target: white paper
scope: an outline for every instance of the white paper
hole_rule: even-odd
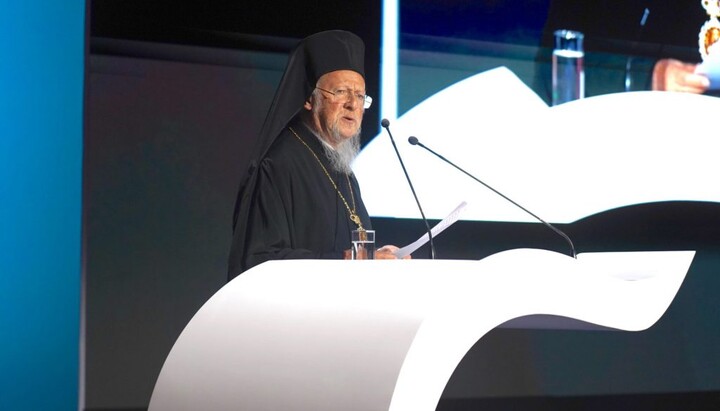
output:
[[[698,65],[695,71],[696,73],[705,75],[710,81],[710,90],[715,90],[720,89],[720,44],[715,42],[708,51],[708,55],[704,60],[704,62]]]
[[[461,213],[467,204],[464,200],[447,216],[430,230],[434,238],[448,227],[455,223],[459,218]],[[409,255],[428,242],[429,238],[427,233],[414,242],[400,249],[394,253],[397,258],[403,258]]]

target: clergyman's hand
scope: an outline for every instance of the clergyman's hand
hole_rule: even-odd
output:
[[[397,259],[394,253],[400,249],[396,246],[392,245],[386,245],[376,250],[374,258],[377,259]],[[352,259],[352,250],[348,249],[349,250],[344,250],[343,258],[347,260]],[[411,259],[410,255],[403,257],[403,259]],[[360,259],[365,259],[361,257]]]
[[[394,253],[400,249],[396,246],[392,245],[386,245],[376,250],[375,255],[375,259],[397,259]],[[411,259],[410,255],[403,257],[403,259]]]
[[[652,89],[660,91],[671,91],[693,93],[700,94],[706,91],[710,84],[709,80],[706,76],[695,73],[696,64],[685,63],[681,61],[673,59],[663,59],[656,63],[653,70],[652,83]]]

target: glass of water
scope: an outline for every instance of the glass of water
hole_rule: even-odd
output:
[[[375,230],[352,230],[352,259],[357,260],[374,259],[375,249]]]
[[[552,104],[553,106],[579,99],[584,98],[585,90],[584,67],[583,33],[571,30],[556,30],[554,34],[555,45],[552,57]]]

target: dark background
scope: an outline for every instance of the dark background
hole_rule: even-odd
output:
[[[379,95],[381,1],[342,2],[318,1],[288,3],[274,0],[257,3],[211,1],[93,0],[90,4],[85,120],[84,206],[86,289],[86,408],[94,410],[145,409],[164,360],[178,335],[199,307],[224,284],[235,195],[252,142],[261,125],[290,50],[297,40],[320,30],[342,28],[358,33],[366,42],[368,94]],[[699,250],[676,301],[657,325],[641,333],[550,331],[497,329],[488,335],[462,360],[437,409],[575,409],[716,410],[720,400],[720,304],[715,296],[720,289],[720,206],[716,203],[673,202],[625,207],[561,226],[573,239],[578,251]],[[401,82],[401,104],[408,109],[425,95],[483,69],[457,63],[446,56],[468,56],[480,62],[543,67],[541,43],[549,6],[547,1],[412,1],[401,4],[401,76],[418,68],[424,71],[443,70],[443,77],[428,75],[410,84]],[[508,248],[533,247],[568,252],[564,241],[540,224],[459,222],[436,239],[438,258],[477,259]],[[632,21],[638,2],[575,2],[593,16],[598,3],[605,5],[604,13],[621,17],[609,25],[617,31],[595,36],[613,47],[588,50],[588,77],[601,79],[587,90],[596,94],[618,90],[628,52],[650,59],[661,39],[627,39],[627,29],[617,21]],[[419,220],[374,219],[380,243],[405,244],[417,238],[423,226]],[[362,123],[364,143],[378,134],[379,113],[371,108]],[[419,60],[413,52],[442,54],[442,63]],[[693,57],[693,45],[674,45],[682,54]],[[696,32],[703,21],[687,23]],[[522,79],[535,87],[532,73]],[[428,252],[423,247],[414,257],[423,258]],[[701,8],[693,0],[686,7]]]

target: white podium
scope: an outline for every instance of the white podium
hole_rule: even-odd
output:
[[[177,340],[160,372],[148,411],[211,410],[374,410],[433,411],[456,366],[475,343],[493,328],[519,318],[525,326],[543,326],[548,318],[565,318],[564,327],[593,325],[628,331],[645,330],[657,321],[672,302],[692,262],[694,251],[607,253],[584,253],[574,259],[554,252],[531,249],[519,249],[499,253],[478,261],[442,260],[358,261],[301,260],[268,262],[247,271],[218,291],[196,314]]]

